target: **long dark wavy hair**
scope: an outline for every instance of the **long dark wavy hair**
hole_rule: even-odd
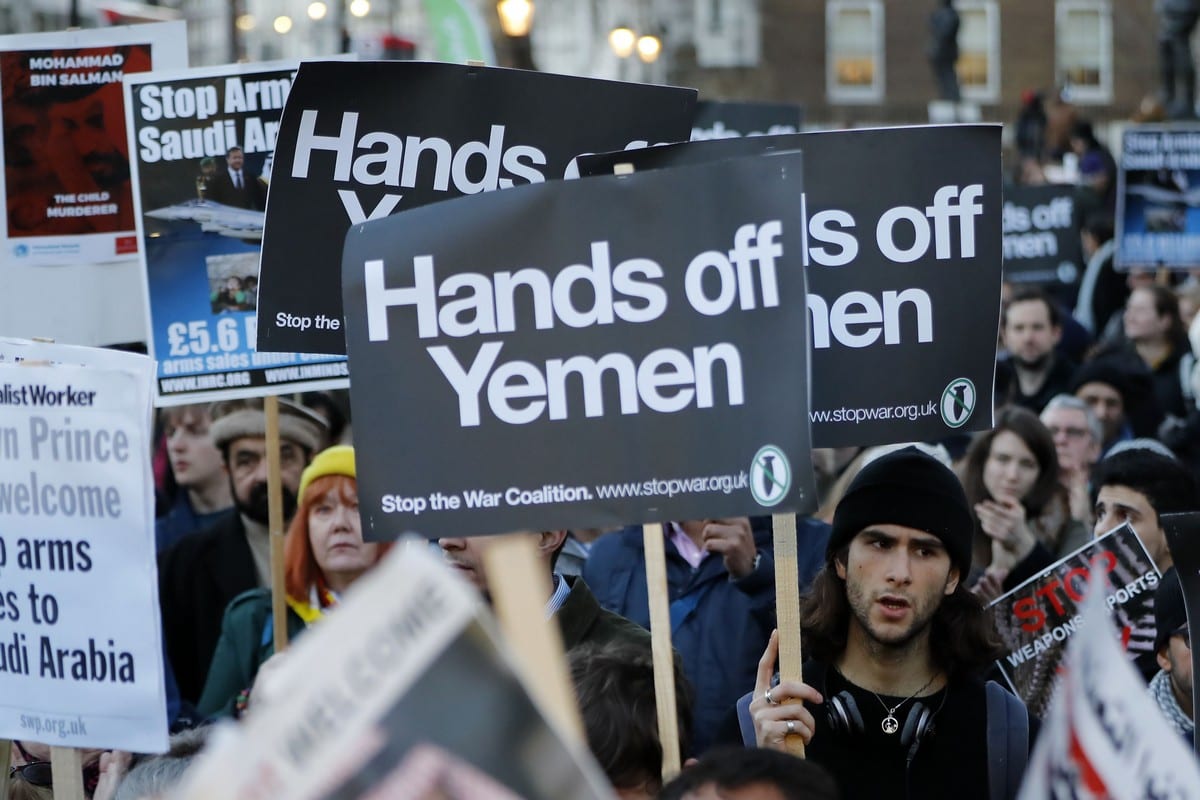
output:
[[[1030,490],[1020,500],[1030,518],[1038,516],[1054,496],[1058,488],[1058,459],[1052,435],[1036,414],[1022,407],[1012,406],[1002,409],[997,415],[993,428],[976,436],[968,449],[962,478],[968,501],[972,506],[985,499],[993,499],[984,484],[983,475],[993,442],[1001,432],[1010,432],[1017,436],[1033,454],[1038,464],[1038,476]]]
[[[1038,475],[1033,485],[1020,501],[1026,510],[1027,520],[1032,523],[1058,495],[1065,501],[1065,490],[1059,485],[1059,468],[1056,449],[1052,435],[1036,414],[1022,407],[1012,406],[999,411],[993,428],[976,436],[969,446],[962,470],[962,480],[968,502],[972,508],[981,501],[993,498],[984,483],[984,472],[995,439],[1003,432],[1009,432],[1017,436],[1034,455],[1038,466]],[[983,530],[977,515],[973,512],[975,527],[973,542],[973,559],[976,566],[983,566],[990,563],[992,540]],[[1056,540],[1049,545],[1058,545]]]
[[[990,665],[1003,654],[1001,641],[980,600],[965,587],[961,578],[954,592],[943,598],[930,623],[930,649],[935,664],[949,676],[977,673]],[[833,664],[846,648],[852,611],[848,600],[846,582],[837,575],[833,560],[828,560],[814,580],[811,589],[801,600],[801,624],[805,655],[827,664]],[[843,548],[833,558],[845,564],[849,548]]]

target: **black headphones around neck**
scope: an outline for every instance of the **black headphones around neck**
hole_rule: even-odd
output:
[[[841,736],[854,736],[863,734],[866,730],[862,715],[853,696],[846,690],[844,690],[827,699],[825,705],[828,722],[832,731]],[[913,700],[907,711],[900,731],[900,744],[908,748],[907,762],[911,763],[917,752],[924,737],[935,732],[934,712],[919,700]]]

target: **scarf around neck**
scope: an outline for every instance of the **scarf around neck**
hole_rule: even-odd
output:
[[[1150,682],[1149,689],[1152,697],[1174,729],[1183,736],[1191,736],[1194,731],[1194,723],[1185,713],[1178,703],[1173,692],[1169,673],[1161,669]]]

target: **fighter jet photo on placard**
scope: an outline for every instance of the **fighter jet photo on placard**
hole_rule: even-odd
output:
[[[234,207],[208,200],[196,199],[145,212],[146,217],[163,220],[189,220],[199,223],[202,230],[248,241],[261,241],[264,227],[265,212]]]

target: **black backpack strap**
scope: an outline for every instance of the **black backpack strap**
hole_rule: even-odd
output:
[[[753,717],[748,709],[753,697],[753,692],[748,692],[739,698],[736,704],[736,710],[739,727],[744,747],[753,748],[757,746]]]
[[[994,680],[986,683],[988,776],[991,800],[1015,800],[1029,757],[1029,721],[1028,712],[1023,702]]]

